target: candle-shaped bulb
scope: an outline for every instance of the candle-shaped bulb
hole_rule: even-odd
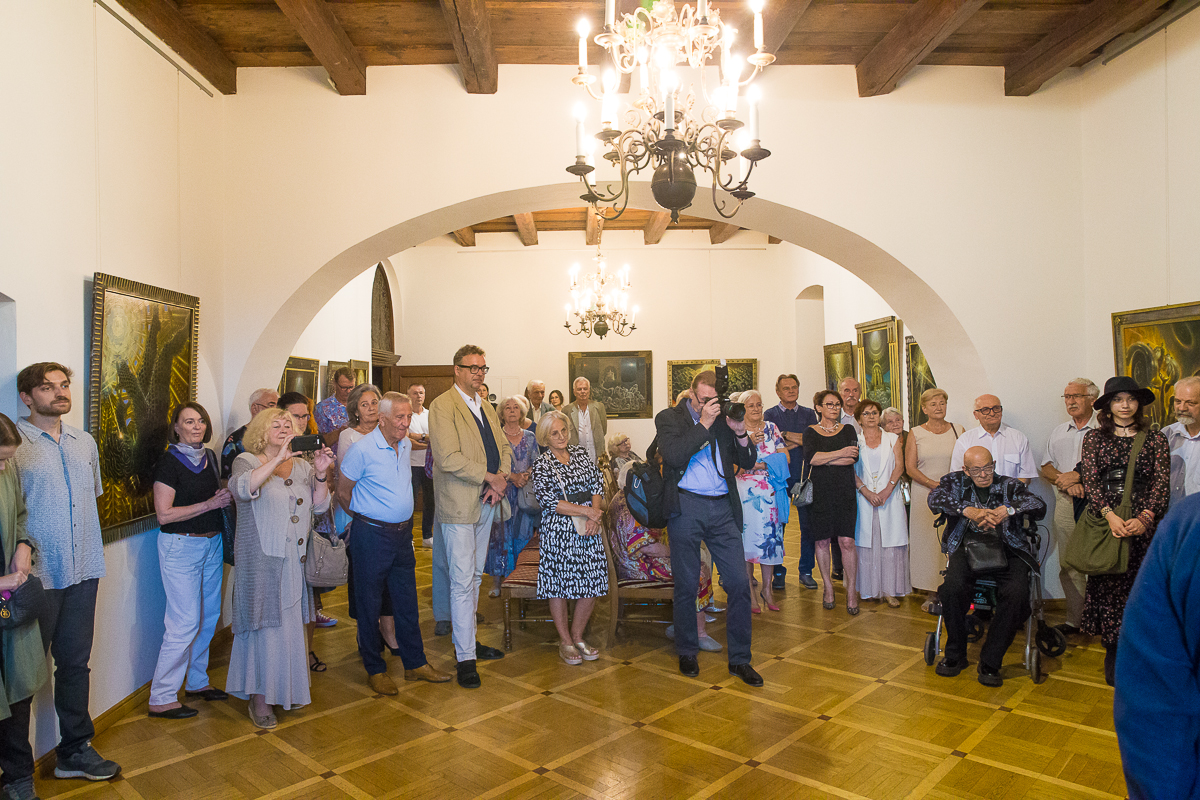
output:
[[[605,71],[603,79],[602,117],[601,122],[605,129],[610,130],[615,127],[618,98],[617,90],[618,82],[614,71],[610,69]]]
[[[581,103],[576,103],[573,115],[576,121],[576,151],[577,157],[587,157],[587,144],[585,128],[586,110],[585,106]]]
[[[761,135],[759,123],[759,102],[761,98],[761,93],[757,86],[752,86],[747,94],[749,102],[749,137],[752,141],[761,139]]]
[[[586,71],[588,66],[587,51],[587,37],[590,30],[590,25],[586,19],[580,19],[576,26],[576,31],[579,36],[579,67],[581,71]]]
[[[615,0],[606,0],[605,5],[605,26],[611,29],[615,27]]]
[[[707,18],[708,14],[708,4],[707,0],[698,0],[697,5],[697,16],[701,19]]]

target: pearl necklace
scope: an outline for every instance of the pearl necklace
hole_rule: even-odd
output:
[[[836,432],[838,425],[836,422],[833,428],[828,428],[824,426],[824,424],[819,423],[818,427],[825,431],[827,433],[832,434]]]

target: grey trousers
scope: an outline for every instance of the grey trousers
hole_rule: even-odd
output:
[[[671,563],[674,582],[674,617],[676,649],[679,655],[695,656],[699,648],[695,606],[699,580],[701,541],[706,544],[720,573],[728,599],[726,622],[727,645],[730,665],[748,664],[751,660],[751,631],[750,586],[746,570],[741,531],[734,520],[728,497],[707,498],[680,492],[681,513],[670,518],[668,525]]]

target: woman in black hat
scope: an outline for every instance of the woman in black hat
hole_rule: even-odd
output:
[[[1128,571],[1117,575],[1093,575],[1088,578],[1082,622],[1083,631],[1091,635],[1099,635],[1106,650],[1105,677],[1108,684],[1113,685],[1118,640],[1124,608],[1155,529],[1168,507],[1170,487],[1170,452],[1166,437],[1161,432],[1151,430],[1143,415],[1143,408],[1156,400],[1150,389],[1140,388],[1132,378],[1119,376],[1107,380],[1103,394],[1092,403],[1097,412],[1098,428],[1087,433],[1083,441],[1081,478],[1090,511],[1107,520],[1115,536],[1129,538]],[[1122,503],[1127,467],[1136,436],[1145,431],[1144,443],[1136,459],[1131,497],[1133,516],[1127,520],[1121,519],[1113,510]]]

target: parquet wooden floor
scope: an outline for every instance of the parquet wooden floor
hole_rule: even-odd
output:
[[[1053,800],[1126,797],[1112,720],[1112,692],[1102,681],[1103,648],[1085,638],[1059,659],[1045,659],[1049,679],[1035,686],[1020,665],[1023,634],[1008,655],[1003,688],[983,688],[970,668],[954,679],[939,678],[921,657],[924,635],[935,623],[913,596],[897,610],[867,601],[859,617],[847,616],[839,583],[837,609],[825,612],[818,593],[797,587],[794,570],[799,535],[793,524],[786,533],[791,571],[780,611],[754,615],[754,662],[766,685],[754,690],[727,674],[725,654],[700,653],[701,676],[693,680],[679,675],[674,648],[658,623],[627,624],[617,644],[594,662],[571,668],[558,660],[552,625],[536,623],[514,631],[514,651],[501,661],[481,662],[482,689],[403,682],[400,660],[387,656],[401,694],[389,699],[370,692],[357,653],[344,588],[326,596],[326,610],[342,622],[316,634],[316,649],[330,669],[312,676],[313,704],[299,711],[277,713],[280,727],[268,733],[252,727],[244,701],[198,704],[200,716],[184,721],[151,720],[142,711],[126,717],[94,741],[101,753],[123,764],[122,777],[111,783],[39,780],[41,797],[98,799],[387,798],[554,800],[569,798],[777,798]],[[439,669],[454,671],[451,637],[435,637],[430,608],[430,550],[416,550],[427,656]],[[485,577],[479,639],[496,647],[502,643],[502,608],[485,594],[491,580]],[[228,646],[213,658],[212,683],[224,685]],[[602,647],[607,607],[597,610],[591,642]],[[722,619],[710,629],[723,642]],[[968,654],[976,664],[978,644]]]

